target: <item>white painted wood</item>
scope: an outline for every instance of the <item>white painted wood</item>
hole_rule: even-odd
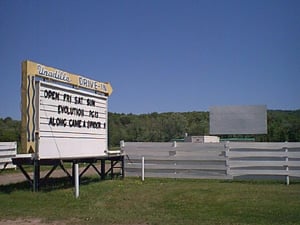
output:
[[[184,177],[192,177],[197,178],[214,175],[218,174],[222,177],[231,178],[234,176],[255,175],[286,176],[288,183],[290,177],[300,176],[300,143],[217,143],[210,144],[188,143],[177,142],[176,151],[176,155],[169,155],[170,151],[175,150],[172,146],[172,142],[164,143],[145,143],[141,142],[131,143],[126,142],[124,148],[127,155],[125,169],[132,174],[136,171],[141,171],[140,157],[144,156],[147,160],[145,162],[145,169],[147,176],[151,177],[153,174],[157,177],[171,177],[175,178]],[[290,150],[283,146],[293,147]]]
[[[36,124],[38,132],[39,142],[38,155],[40,159],[63,158],[89,157],[93,157],[106,155],[107,149],[107,97],[83,90],[79,90],[60,85],[52,84],[41,81],[37,83],[37,119]],[[47,93],[57,93],[58,97],[54,99],[46,95]],[[69,101],[64,98],[65,95],[69,96],[71,101]],[[57,121],[62,122],[57,124]],[[88,103],[93,102],[93,104]]]
[[[264,170],[260,169],[252,170],[243,169],[239,169],[237,170],[230,170],[230,174],[233,176],[251,175],[283,175],[285,176],[289,174],[285,169],[274,171],[276,170]]]
[[[244,167],[283,167],[288,165],[289,164],[285,161],[259,161],[235,160],[231,160],[230,163],[230,167],[231,169],[235,168]]]
[[[227,151],[226,154],[227,157],[232,158],[250,157],[286,157],[287,155],[287,153],[286,152],[274,151],[270,152],[264,151]]]
[[[17,142],[0,142],[0,169],[9,168],[16,168],[16,166],[12,164],[12,157],[15,157],[17,153]]]

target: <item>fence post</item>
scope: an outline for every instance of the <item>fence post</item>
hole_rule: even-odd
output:
[[[288,156],[288,147],[286,146],[284,147],[285,151],[286,155],[285,154],[286,168],[286,173],[287,171],[286,180],[286,185],[289,185],[290,181],[289,183],[289,172],[288,159],[289,161]]]
[[[226,175],[229,176],[230,174],[230,163],[229,154],[228,154],[230,150],[230,148],[229,141],[227,141],[224,146],[225,147],[225,151],[226,165]]]
[[[172,145],[175,149],[177,146],[177,142],[175,141],[173,141],[173,145]]]
[[[144,169],[145,171],[144,161],[144,157],[142,157],[142,169],[141,173],[142,177],[141,175],[142,181],[144,181],[144,176],[145,172]]]
[[[123,148],[125,147],[125,142],[126,141],[122,140],[120,142],[120,147]]]

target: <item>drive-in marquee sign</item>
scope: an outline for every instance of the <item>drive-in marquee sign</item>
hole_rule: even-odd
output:
[[[112,88],[110,84],[96,81],[77,75],[29,61],[25,61],[22,65],[22,130],[21,134],[22,150],[23,153],[34,153],[40,158],[65,158],[99,156],[104,155],[107,149],[107,98],[112,92]]]

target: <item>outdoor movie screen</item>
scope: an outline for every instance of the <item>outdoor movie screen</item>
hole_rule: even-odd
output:
[[[255,134],[267,134],[267,110],[266,105],[252,105],[250,106],[215,106],[210,108],[210,115],[209,113],[210,121],[210,134]]]

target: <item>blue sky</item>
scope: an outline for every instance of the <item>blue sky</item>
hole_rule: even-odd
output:
[[[132,113],[208,111],[210,106],[267,104],[268,109],[300,109],[300,1],[280,0],[229,0],[185,1],[169,0],[87,1],[56,0],[46,1],[0,0],[0,7],[0,118],[8,116],[20,120],[20,108],[21,62],[27,59],[73,73],[82,75],[98,81],[110,81],[114,90],[109,100],[109,112]]]

